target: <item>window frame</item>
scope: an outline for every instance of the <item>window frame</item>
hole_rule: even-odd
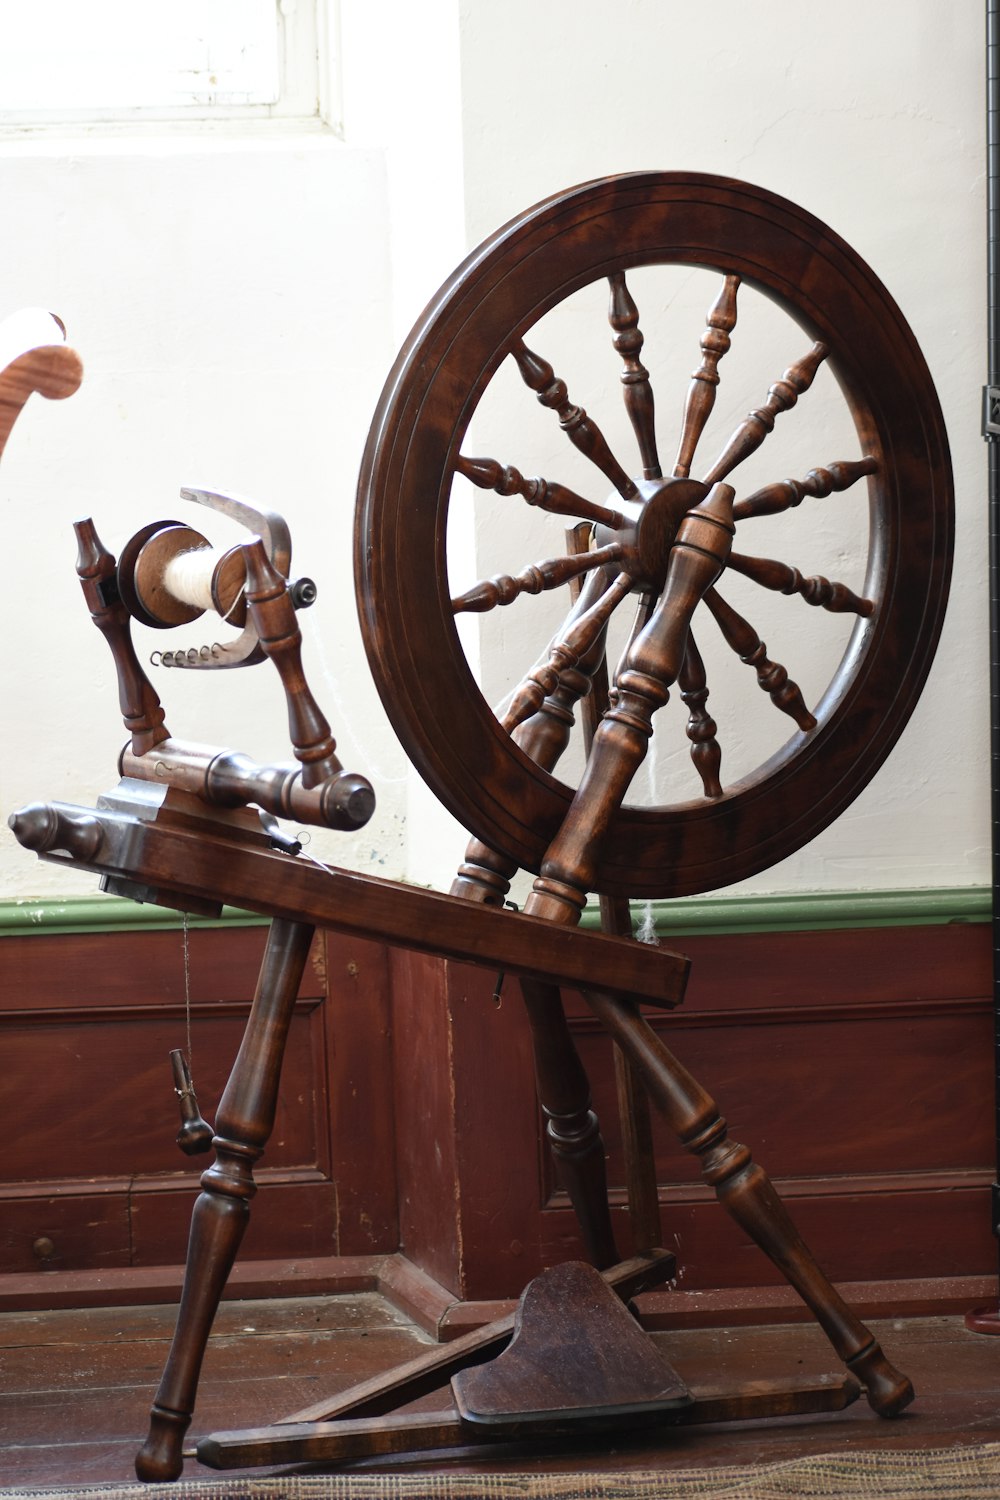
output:
[[[272,103],[245,104],[208,100],[179,105],[159,104],[103,107],[0,109],[0,140],[65,134],[100,135],[195,128],[199,131],[288,128],[318,129],[342,136],[337,68],[331,65],[331,34],[337,35],[338,0],[274,0],[277,35],[278,99]]]

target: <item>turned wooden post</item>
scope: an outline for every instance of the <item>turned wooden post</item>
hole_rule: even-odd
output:
[[[193,1210],[183,1290],[172,1344],[151,1412],[149,1433],[134,1462],[138,1478],[151,1483],[177,1479],[183,1468],[182,1443],[192,1415],[202,1361],[216,1311],[249,1219],[249,1203],[257,1189],[252,1174],[273,1128],[285,1044],[299,986],[315,928],[308,924],[276,918],[272,923],[255,996],[243,1039],[216,1115],[215,1162],[201,1177],[202,1190]]]
[[[699,1159],[705,1179],[714,1189],[721,1204],[774,1263],[812,1311],[838,1355],[865,1386],[869,1403],[880,1416],[895,1416],[914,1398],[911,1382],[891,1366],[874,1336],[859,1320],[825,1276],[799,1234],[765,1171],[754,1162],[747,1147],[729,1140],[726,1123],[713,1099],[676,1059],[634,1006],[607,995],[585,991],[583,996],[602,1024],[641,1070],[651,1096],[686,1149]]]
[[[586,768],[563,826],[549,847],[525,909],[527,913],[567,925],[577,923],[599,863],[603,840],[647,751],[654,712],[666,702],[684,661],[691,617],[699,600],[715,581],[730,550],[734,528],[731,518],[734,489],[718,483],[702,502],[683,517],[671,552],[665,586],[650,620],[630,646],[615,685],[614,700],[596,732]]]
[[[115,558],[100,540],[91,518],[73,524],[78,544],[77,573],[91,617],[110,647],[118,680],[119,705],[124,723],[131,736],[132,750],[135,755],[143,754],[168,738],[164,712],[158,696],[141,667],[132,642],[130,615],[119,594]]]
[[[286,581],[273,566],[259,537],[242,547],[246,568],[246,602],[263,650],[276,666],[286,694],[289,730],[295,756],[303,766],[302,785],[310,790],[337,776],[343,769],[335,754],[336,744],[329,725],[310,690],[303,671],[301,635]]]
[[[597,1117],[591,1106],[590,1084],[568,1027],[559,989],[556,985],[525,978],[519,981],[532,1032],[537,1093],[546,1121],[546,1135],[559,1175],[576,1213],[589,1260],[600,1270],[616,1263],[619,1258],[612,1229],[608,1203],[604,1144]]]

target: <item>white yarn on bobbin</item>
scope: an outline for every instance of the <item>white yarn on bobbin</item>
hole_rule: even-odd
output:
[[[209,610],[214,608],[211,585],[214,572],[221,554],[214,548],[199,548],[177,554],[166,563],[163,574],[163,584],[167,592],[176,599],[195,608]]]

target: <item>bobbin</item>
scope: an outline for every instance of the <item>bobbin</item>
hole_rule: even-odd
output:
[[[212,546],[206,537],[183,522],[164,520],[149,524],[136,533],[124,547],[117,568],[118,590],[130,613],[148,627],[163,629],[193,622],[210,608],[236,627],[243,628],[247,616],[244,596],[245,568],[241,549],[238,545],[223,551]]]

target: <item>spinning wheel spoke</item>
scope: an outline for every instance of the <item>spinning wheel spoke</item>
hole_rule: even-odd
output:
[[[584,409],[570,402],[565,382],[556,377],[552,366],[532,351],[519,338],[511,351],[524,382],[536,393],[539,403],[557,412],[561,427],[577,448],[600,469],[623,498],[630,501],[638,496],[637,486],[614,457],[603,434]]]
[[[528,504],[544,511],[599,523],[617,529],[625,523],[621,514],[601,504],[587,500],[563,485],[537,477],[526,480],[516,467],[502,465],[492,458],[466,458],[460,455],[456,462],[456,471],[481,488],[492,490],[504,496],[521,495]]]
[[[844,584],[831,581],[820,575],[805,577],[798,569],[775,560],[731,553],[728,566],[767,589],[790,595],[798,594],[809,604],[837,613],[851,612],[861,617],[870,617],[874,610],[874,601],[858,596]]]
[[[546,662],[530,671],[515,691],[502,722],[505,729],[510,732],[539,709],[547,696],[555,692],[562,672],[575,667],[599,639],[614,611],[631,590],[632,580],[628,574],[621,572],[595,603],[577,617],[563,636],[550,647]]]
[[[815,342],[809,352],[784,372],[781,378],[769,388],[767,399],[761,406],[751,411],[740,426],[732,435],[726,447],[705,479],[705,483],[710,485],[725,478],[758,448],[773,429],[777,414],[792,409],[798,399],[811,385],[818,368],[829,352],[827,346],[821,342]]]
[[[705,668],[693,636],[689,632],[684,660],[678,678],[680,697],[690,711],[685,731],[691,743],[691,759],[700,776],[706,798],[716,799],[722,796],[722,787],[719,778],[721,762],[721,750],[716,739],[717,725],[705,705],[709,693]]]
[[[800,504],[805,496],[820,498],[835,492],[844,491],[864,476],[876,473],[879,467],[877,459],[870,456],[861,460],[833,462],[829,466],[811,469],[802,481],[788,479],[765,486],[734,506],[734,519],[738,521],[754,517],[781,513]]]
[[[614,331],[613,346],[622,357],[624,366],[621,376],[625,405],[637,440],[645,478],[649,480],[662,478],[662,472],[656,447],[653,392],[648,372],[639,358],[645,340],[638,326],[639,312],[627,286],[624,273],[619,271],[609,277],[610,292],[609,321]]]
[[[702,361],[698,369],[692,375],[682,420],[682,433],[673,472],[675,477],[688,477],[698,441],[714,406],[719,379],[718,364],[731,346],[730,335],[737,321],[737,293],[741,278],[730,274],[725,279],[717,299],[706,315],[707,326],[700,342]]]
[[[704,601],[715,619],[726,642],[742,661],[754,669],[758,684],[776,706],[793,718],[801,730],[806,731],[815,727],[817,721],[807,708],[799,688],[789,677],[785,667],[767,658],[765,645],[751,624],[728,604],[713,588],[705,594]]]
[[[623,549],[620,544],[611,543],[603,547],[581,555],[560,557],[529,565],[517,575],[501,574],[480,582],[451,601],[454,612],[486,612],[498,606],[506,606],[523,594],[536,594],[559,586],[596,568],[621,560]]]

